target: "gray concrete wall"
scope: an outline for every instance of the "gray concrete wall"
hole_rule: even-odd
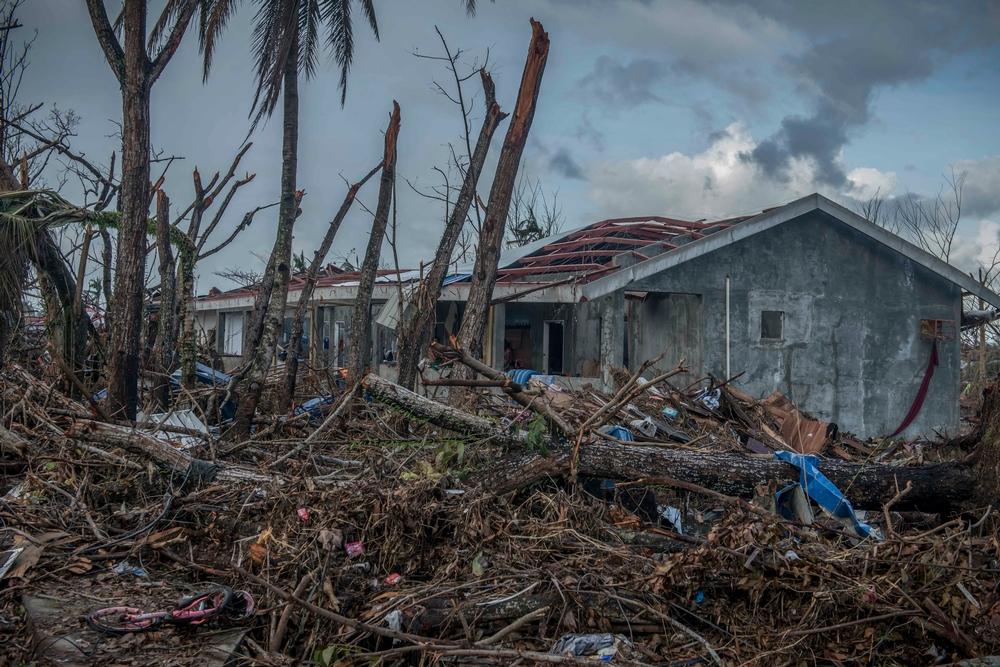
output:
[[[930,355],[931,343],[919,337],[920,319],[960,320],[961,302],[959,287],[821,212],[815,212],[630,285],[627,289],[702,294],[703,350],[702,371],[721,377],[725,372],[725,277],[731,277],[731,373],[746,372],[736,385],[759,398],[779,389],[804,409],[863,437],[890,434],[905,416],[917,392]],[[921,414],[904,435],[954,432],[959,424],[960,359],[958,338],[939,343],[939,363]],[[760,311],[784,310],[784,340],[771,342],[760,340]],[[647,336],[669,329],[668,324],[651,318],[640,323]]]

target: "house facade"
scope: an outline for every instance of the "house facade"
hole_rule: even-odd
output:
[[[952,433],[959,427],[960,331],[963,294],[970,293],[1000,308],[1000,298],[953,267],[818,194],[755,215],[711,222],[645,217],[604,220],[503,254],[485,344],[486,361],[498,369],[529,368],[553,375],[566,384],[611,384],[612,368],[637,369],[644,361],[659,358],[651,371],[669,369],[682,360],[689,371],[676,382],[683,386],[709,374],[761,399],[777,390],[817,417],[863,437],[891,434],[902,423],[925,384],[922,406],[902,435]],[[342,365],[356,276],[332,273],[322,278],[310,308],[310,358],[316,365]],[[417,271],[382,274],[374,296],[372,366],[388,377],[393,377],[395,319],[420,276]],[[199,326],[216,329],[219,354],[237,354],[242,335],[232,333],[253,306],[253,296],[224,293],[198,300]],[[444,341],[459,328],[470,276],[460,270],[446,280],[439,299],[435,337]]]

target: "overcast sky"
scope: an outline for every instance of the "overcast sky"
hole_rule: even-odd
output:
[[[1000,2],[801,1],[795,0],[692,2],[681,0],[483,0],[475,18],[466,16],[458,0],[375,0],[382,34],[378,43],[360,21],[356,26],[357,51],[344,108],[339,104],[338,71],[325,57],[315,78],[300,85],[301,109],[299,183],[307,192],[295,233],[295,249],[310,255],[346,190],[341,175],[355,181],[380,159],[382,136],[393,98],[402,106],[398,173],[423,189],[441,182],[433,167],[448,165],[448,142],[460,146],[461,119],[456,107],[434,90],[432,81],[449,82],[441,63],[415,58],[413,52],[440,54],[436,25],[470,65],[487,53],[501,107],[512,108],[530,35],[529,16],[541,20],[552,41],[540,99],[522,169],[557,196],[568,228],[615,216],[653,214],[698,219],[752,212],[817,190],[846,203],[873,194],[935,193],[952,167],[967,174],[965,219],[956,259],[965,265],[996,247],[1000,215]],[[186,159],[171,168],[166,188],[177,208],[190,201],[190,171],[197,165],[203,174],[226,168],[247,133],[252,84],[249,36],[255,3],[246,2],[225,33],[209,82],[203,85],[196,36],[192,31],[154,89],[152,111],[153,146]],[[37,35],[22,99],[74,110],[82,119],[74,146],[100,162],[119,147],[111,136],[122,109],[117,84],[98,47],[82,0],[27,0],[19,19]],[[256,130],[243,166],[258,177],[233,203],[225,229],[231,228],[248,208],[278,200],[280,158],[280,114]],[[443,222],[441,204],[416,196],[402,180],[398,187],[401,263],[411,266],[433,254]],[[199,268],[199,291],[230,286],[211,273],[228,266],[258,268],[273,244],[277,208],[265,211],[234,245]],[[356,207],[335,243],[331,258],[365,248],[371,217]],[[474,133],[483,107],[477,81],[467,89],[474,94]],[[362,192],[362,200],[374,209],[377,178]],[[492,161],[479,188],[485,199],[492,171]],[[492,158],[498,153],[506,124],[495,135]]]

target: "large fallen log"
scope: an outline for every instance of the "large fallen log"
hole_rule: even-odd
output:
[[[798,480],[799,472],[796,467],[776,459],[737,454],[701,452],[685,449],[605,441],[597,438],[583,442],[579,456],[579,473],[622,480],[661,476],[692,482],[727,495],[748,498],[754,496],[758,488],[772,482],[785,483]],[[878,509],[909,483],[913,489],[894,505],[894,509],[952,513],[985,499],[976,492],[976,474],[983,468],[957,462],[915,466],[900,466],[823,461],[819,467],[845,494],[856,509]],[[373,398],[449,430],[512,445],[527,444],[527,434],[507,429],[491,421],[420,396],[376,375],[370,374],[364,378],[364,386]],[[571,445],[564,442],[552,442],[550,456],[531,455],[496,463],[483,479],[483,485],[493,490],[501,490],[529,484],[542,478],[567,471]]]
[[[726,453],[707,453],[657,446],[627,445],[596,440],[583,443],[580,452],[580,473],[619,479],[636,479],[661,475],[692,482],[724,494],[741,497],[752,497],[758,487],[776,481],[780,483],[798,480],[799,469],[777,459]],[[912,483],[912,491],[895,504],[893,508],[933,512],[950,512],[959,510],[972,500],[974,472],[972,467],[961,463],[944,463],[916,466],[893,466],[881,464],[861,464],[827,460],[820,463],[820,469],[847,497],[856,509],[878,509],[908,483]]]
[[[376,400],[395,409],[424,420],[451,431],[485,439],[491,439],[498,443],[510,446],[528,446],[528,434],[518,429],[507,428],[497,422],[473,415],[453,407],[423,397],[403,387],[371,373],[362,378],[362,389]]]
[[[244,466],[206,461],[194,457],[170,442],[141,431],[113,424],[91,421],[76,422],[65,434],[72,439],[103,445],[111,445],[147,457],[161,466],[180,473],[205,479],[216,479],[223,481],[273,482],[277,480],[276,476],[263,474]]]

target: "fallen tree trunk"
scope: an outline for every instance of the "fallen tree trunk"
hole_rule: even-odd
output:
[[[579,453],[579,472],[586,475],[628,480],[662,476],[695,483],[723,494],[747,498],[754,496],[758,488],[772,482],[785,483],[797,481],[799,474],[798,468],[779,460],[738,454],[701,452],[660,446],[646,446],[593,439],[582,443]],[[977,468],[959,462],[916,466],[898,466],[822,461],[820,470],[841,489],[856,509],[878,509],[910,482],[913,490],[894,504],[894,509],[949,513],[959,511],[983,498],[975,493]],[[370,373],[364,380],[364,387],[375,399],[449,430],[514,445],[527,445],[526,433],[509,431],[496,423],[418,395]],[[551,444],[552,456],[527,455],[519,460],[497,463],[482,481],[484,487],[494,491],[513,489],[568,470],[572,446],[563,442]]]
[[[377,401],[413,416],[423,419],[448,430],[484,439],[489,438],[501,444],[526,447],[528,443],[528,436],[524,431],[506,428],[495,422],[457,409],[421,396],[374,374],[368,374],[363,378],[362,388]]]
[[[79,422],[66,431],[66,436],[72,439],[105,445],[111,445],[149,458],[161,466],[182,474],[223,481],[242,482],[259,482],[266,483],[276,481],[274,476],[262,474],[247,467],[197,459],[169,442],[127,427],[97,422]]]
[[[754,496],[756,488],[775,481],[781,483],[796,481],[800,472],[796,467],[776,459],[725,453],[707,453],[657,446],[627,445],[601,441],[590,441],[581,446],[579,470],[583,474],[623,479],[637,479],[662,475],[695,483],[723,494],[745,498]],[[856,509],[879,509],[909,482],[913,485],[912,491],[899,501],[893,508],[933,512],[950,512],[959,510],[972,499],[974,472],[972,467],[958,462],[916,466],[894,466],[879,464],[860,464],[829,460],[821,462],[820,469],[845,495]]]

